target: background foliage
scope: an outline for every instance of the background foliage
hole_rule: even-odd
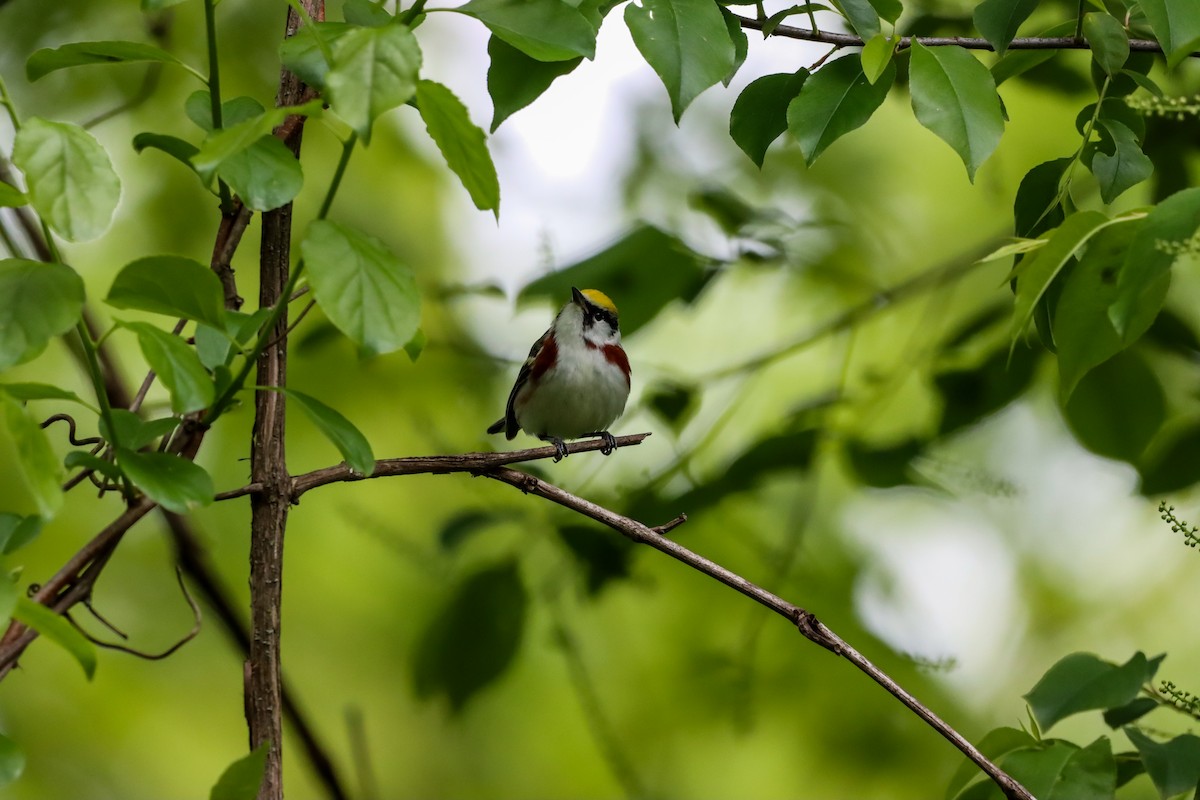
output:
[[[815,613],[1042,796],[1169,796],[1196,787],[1200,765],[1187,716],[1149,709],[1168,704],[1195,714],[1187,678],[1200,655],[1186,623],[1192,560],[1180,546],[1189,524],[1155,509],[1164,494],[1186,519],[1197,479],[1196,236],[1196,28],[1171,0],[1118,3],[928,2],[766,8],[677,0],[610,5],[471,1],[452,14],[429,13],[415,33],[366,1],[331,7],[324,39],[301,35],[277,52],[285,4],[219,4],[223,125],[193,75],[143,49],[43,51],[70,42],[136,40],[193,67],[206,63],[204,6],[116,2],[0,2],[0,73],[26,126],[0,135],[73,271],[7,261],[0,290],[56,296],[63,316],[27,315],[0,328],[6,425],[0,469],[5,566],[18,576],[0,610],[36,615],[16,594],[52,573],[123,507],[116,494],[58,493],[66,434],[35,425],[54,412],[79,413],[84,434],[121,438],[118,466],[142,491],[194,520],[228,588],[245,607],[246,501],[206,502],[247,482],[250,408],[236,405],[206,439],[196,470],[173,476],[136,446],[163,435],[119,414],[106,426],[34,381],[94,402],[90,379],[64,342],[83,298],[106,320],[127,384],[156,369],[147,419],[220,406],[239,361],[218,328],[244,326],[243,346],[263,320],[228,315],[206,263],[219,217],[214,175],[259,211],[296,198],[297,243],[317,305],[293,336],[288,466],[294,474],[347,459],[494,449],[482,431],[499,413],[518,360],[574,284],[600,287],[618,302],[636,382],[620,432],[654,431],[644,446],[534,467],[551,481],[654,526],[687,511],[674,538]],[[285,674],[360,796],[703,796],[917,798],[995,793],[945,742],[860,676],[725,589],[557,508],[468,476],[414,476],[322,488],[291,514],[283,637]],[[241,654],[211,625],[161,663],[49,641],[36,642],[0,690],[0,775],[24,773],[1,791],[11,797],[195,797],[245,752]],[[623,70],[622,52],[644,57],[611,116],[600,167],[550,197],[520,161],[520,120],[566,100],[589,73]],[[162,521],[150,516],[128,534],[97,588],[94,605],[148,651],[165,649],[191,626]],[[333,111],[312,104],[299,166],[270,134],[280,60],[325,89]],[[823,29],[857,33],[865,48],[808,48],[785,35],[812,15]],[[984,36],[1002,55],[928,44],[895,50],[893,35]],[[1016,34],[1070,36],[1077,25],[1090,50],[1003,50]],[[242,296],[256,297],[257,221],[233,262]],[[289,740],[285,782],[295,798],[323,792]],[[351,133],[360,140],[327,220],[319,209]],[[102,147],[116,172],[67,170],[67,186],[28,180],[63,163],[98,164]],[[138,94],[147,75],[158,75],[145,101],[76,135],[74,127]],[[167,335],[162,311],[196,321],[194,349]],[[1162,42],[1166,57],[1128,50],[1129,37]],[[567,127],[566,158],[584,154],[582,126]],[[27,195],[0,186],[0,206],[21,205]]]

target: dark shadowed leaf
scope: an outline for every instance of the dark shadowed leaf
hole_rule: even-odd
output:
[[[569,301],[571,287],[599,289],[609,295],[620,309],[620,328],[626,336],[648,323],[672,300],[691,302],[712,276],[708,268],[709,260],[688,248],[682,241],[654,227],[644,226],[636,229],[598,254],[534,281],[522,290],[518,299],[547,298],[557,306]]]
[[[674,117],[677,123],[686,108],[705,89],[725,79],[735,65],[736,52],[724,19],[717,5],[707,0],[644,0],[642,6],[631,3],[625,9],[625,19],[638,50],[661,79],[670,97]]]
[[[537,60],[494,35],[489,38],[488,49],[490,64],[487,75],[488,91],[493,103],[494,111],[490,129],[493,133],[504,120],[517,111],[527,106],[544,93],[556,79],[573,71],[583,60],[582,56],[561,61],[545,62]]]
[[[136,135],[132,143],[136,152],[141,153],[146,149],[156,149],[183,163],[190,170],[194,170],[191,159],[198,153],[198,148],[191,143],[178,137],[150,132],[144,132]]]
[[[994,762],[998,762],[1006,754],[1020,748],[1028,748],[1036,745],[1037,740],[1026,731],[1005,727],[989,731],[976,745],[980,752]],[[957,796],[961,789],[973,779],[979,777],[979,766],[970,760],[964,760],[952,777],[948,785],[944,796],[949,800]]]
[[[0,516],[0,553],[8,555],[34,540],[43,528],[45,521],[40,515],[33,515],[23,516],[4,511]],[[11,606],[0,615],[0,619],[6,619],[11,613]]]
[[[57,644],[67,651],[80,665],[89,681],[94,675],[97,664],[96,648],[70,622],[50,609],[25,597],[19,597],[14,609],[13,618],[36,631],[47,639]]]
[[[128,478],[151,499],[168,510],[181,514],[187,514],[199,507],[211,503],[215,492],[211,477],[202,467],[177,455],[163,452],[134,452],[123,447],[118,450],[117,460]]]
[[[23,772],[26,761],[24,754],[16,742],[0,733],[0,788],[6,786],[19,778]]]
[[[447,164],[468,191],[477,209],[491,210],[499,217],[500,188],[496,172],[483,131],[472,123],[465,105],[446,87],[433,81],[421,80],[417,83],[416,96],[418,108],[429,134],[437,145]]]
[[[220,327],[224,326],[223,292],[219,279],[210,269],[191,259],[175,256],[152,256],[139,259],[126,265],[115,278],[106,299],[108,304],[120,309],[134,309],[189,319]]]
[[[231,764],[227,767],[211,790],[209,800],[253,800],[257,798],[264,774],[270,743],[265,741],[249,754]]]
[[[1193,792],[1200,781],[1200,738],[1192,734],[1183,734],[1165,742],[1158,742],[1136,728],[1128,727],[1123,730],[1141,755],[1145,769],[1164,800],[1186,792]]]
[[[722,81],[723,86],[728,87],[748,56],[749,46],[748,38],[742,27],[739,19],[726,6],[719,6],[730,39],[734,47],[734,60],[731,68]]]
[[[453,712],[459,713],[473,697],[501,677],[511,665],[517,653],[525,624],[528,600],[516,563],[509,561],[469,575],[453,587],[447,602],[432,618],[422,636],[413,670],[414,689],[419,697],[445,696]]]
[[[1030,348],[1016,348],[1009,357],[1005,350],[994,351],[979,367],[950,370],[937,374],[933,381],[943,400],[943,415],[938,429],[939,435],[943,436],[966,427],[1003,408],[1025,392],[1033,379],[1039,359],[1038,353]]]
[[[1103,136],[1099,148],[1092,156],[1090,168],[1100,184],[1101,198],[1106,203],[1110,203],[1126,190],[1150,177],[1154,170],[1153,162],[1143,153],[1136,134],[1122,123],[1114,120],[1102,118],[1098,121]]]
[[[634,547],[631,541],[613,531],[596,526],[567,525],[556,528],[560,538],[583,573],[585,580],[585,589],[588,595],[593,597],[600,593],[610,582],[627,578],[630,573]]]
[[[886,97],[895,78],[895,63],[890,63],[874,84],[870,82],[863,71],[861,61],[857,56],[842,57],[824,66],[805,81],[798,95],[789,105],[787,112],[788,129],[797,140],[808,164],[812,164],[827,147],[839,138],[865,124]]]
[[[780,73],[761,76],[746,86],[735,102],[730,116],[729,131],[734,141],[751,160],[761,168],[768,148],[788,128],[787,113],[789,104],[799,93],[809,75],[808,71],[802,68],[795,73]]]
[[[1029,16],[1038,5],[1039,0],[984,0],[975,7],[974,16],[975,27],[993,46],[999,55],[1003,56],[1009,44],[1016,35],[1020,26]]]
[[[857,441],[847,442],[845,449],[848,464],[860,482],[867,486],[878,488],[889,488],[913,483],[909,471],[909,464],[923,450],[923,443],[914,438],[889,447],[873,447]]]
[[[1111,728],[1115,729],[1133,722],[1159,707],[1159,703],[1155,699],[1148,697],[1139,697],[1124,705],[1115,707],[1105,710],[1102,716],[1106,724]]]
[[[1063,410],[1067,423],[1081,444],[1099,455],[1130,462],[1136,462],[1165,420],[1165,400],[1162,387],[1157,377],[1141,357],[1126,349],[1087,373],[1079,382]]]
[[[397,258],[382,241],[335,222],[320,220],[312,222],[301,246],[314,294],[322,309],[334,325],[370,355],[393,352],[405,346],[417,332],[420,318],[420,299],[411,269]]]
[[[1105,661],[1090,653],[1073,653],[1061,659],[1049,669],[1024,698],[1042,731],[1046,731],[1059,721],[1079,712],[1123,706],[1136,698],[1143,685],[1152,680],[1164,656],[1148,659],[1140,651],[1122,666]]]
[[[43,351],[51,339],[71,329],[81,316],[84,300],[84,287],[79,275],[66,265],[18,259],[0,259],[0,370],[31,360]]]
[[[1034,167],[1023,177],[1014,202],[1015,234],[1022,237],[1036,237],[1049,230],[1056,228],[1063,222],[1064,216],[1061,205],[1056,202],[1062,177],[1072,162],[1068,157],[1045,162]]]
[[[321,48],[321,42],[329,49],[331,56],[334,43],[343,36],[357,29],[357,26],[342,22],[318,22],[313,25],[302,26],[293,36],[287,38],[280,44],[279,53],[282,64],[312,86],[324,88],[330,64]]]
[[[1193,424],[1164,431],[1163,440],[1156,440],[1147,451],[1138,466],[1141,479],[1139,490],[1143,495],[1151,497],[1180,491],[1200,481],[1200,459],[1196,458],[1196,453],[1200,451],[1200,425]]]
[[[105,150],[92,135],[77,125],[34,118],[27,119],[14,139],[12,160],[24,173],[31,203],[45,222],[57,233],[69,241],[87,241],[97,238],[109,227],[120,197],[120,181]]]

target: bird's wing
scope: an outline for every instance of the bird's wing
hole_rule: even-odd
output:
[[[533,345],[517,376],[507,402],[504,428],[507,439],[513,439],[519,429],[515,414],[515,403],[518,393],[537,369],[540,356],[544,355],[544,347],[550,336],[552,329],[548,329]],[[541,371],[545,371],[544,365]]]

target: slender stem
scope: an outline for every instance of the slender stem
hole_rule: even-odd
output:
[[[219,64],[215,16],[215,0],[204,0],[206,33],[209,73],[207,80],[209,89],[212,124],[214,130],[219,130],[223,128]],[[228,187],[223,180],[218,179],[218,187],[220,198],[220,207],[224,215],[233,214],[232,198]]]
[[[343,149],[329,188],[318,213],[317,219],[325,219],[332,205],[353,151],[357,143],[357,132],[352,132],[343,145]]]
[[[416,19],[424,10],[426,4],[426,0],[415,0],[414,4],[399,17],[399,23],[410,27]]]
[[[1078,4],[1076,18],[1076,25],[1074,35],[1076,39],[1082,38],[1082,26],[1084,14],[1085,0],[1078,0]]]
[[[14,131],[20,131],[20,123],[18,114],[15,107],[2,76],[0,76],[0,105],[4,106],[11,121]]]

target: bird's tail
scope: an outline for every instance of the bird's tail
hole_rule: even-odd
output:
[[[503,417],[493,424],[487,429],[487,433],[492,434],[500,433],[505,430],[506,418]]]

